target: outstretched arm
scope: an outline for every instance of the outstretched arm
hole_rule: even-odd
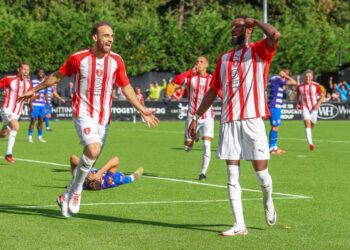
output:
[[[122,91],[125,96],[129,102],[131,104],[138,110],[144,119],[147,123],[147,124],[149,128],[151,123],[153,127],[156,127],[158,125],[159,121],[158,118],[153,114],[157,111],[156,110],[152,111],[147,110],[146,107],[141,104],[137,98],[134,90],[130,84],[125,85],[127,86],[122,86]]]
[[[58,98],[58,99],[64,103],[65,103],[65,100],[58,94],[56,90],[53,92],[53,96]]]
[[[48,77],[46,79],[44,82],[36,86],[25,93],[18,98],[18,101],[20,101],[24,99],[28,99],[32,97],[36,92],[41,90],[58,83],[66,76],[62,74],[58,71],[57,71],[53,73]]]

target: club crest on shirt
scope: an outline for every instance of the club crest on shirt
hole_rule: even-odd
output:
[[[84,128],[83,132],[87,135],[90,134],[91,130],[91,128]]]
[[[205,88],[205,86],[204,85],[200,85],[200,89],[202,92]]]
[[[103,70],[101,69],[96,69],[96,73],[97,77],[101,77],[103,74]]]
[[[10,115],[12,114],[8,115],[8,118],[11,119],[12,115]]]
[[[238,60],[234,60],[233,63],[233,67],[236,68],[238,67],[239,63],[239,61]]]

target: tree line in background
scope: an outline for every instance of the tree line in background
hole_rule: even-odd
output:
[[[42,68],[48,71],[57,70],[73,52],[93,46],[90,31],[93,23],[99,20],[108,20],[114,28],[115,40],[112,50],[121,55],[126,63],[127,72],[132,75],[150,71],[162,71],[181,72],[193,67],[197,56],[206,55],[211,62],[210,69],[212,73],[221,54],[232,49],[230,42],[231,38],[230,27],[235,14],[244,14],[262,20],[262,0],[151,0],[147,1],[131,0],[114,1],[110,0],[0,0],[0,24],[2,28],[0,35],[0,72],[12,72],[17,68],[19,61],[30,61],[32,71]],[[338,56],[339,46],[343,46],[343,62],[350,62],[350,5],[349,1],[333,0],[268,0],[268,22],[276,27],[282,34],[278,50],[271,65],[270,73],[276,73],[281,69],[287,67],[295,74],[300,74],[309,68],[317,73],[336,70],[338,65]],[[255,41],[262,39],[262,33],[256,28],[251,39]]]

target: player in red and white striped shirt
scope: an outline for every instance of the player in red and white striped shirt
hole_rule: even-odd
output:
[[[241,189],[239,180],[240,172],[240,159],[252,161],[256,176],[263,193],[263,202],[267,224],[273,226],[276,221],[276,214],[272,198],[272,180],[267,168],[269,156],[269,150],[265,128],[262,118],[270,115],[265,95],[265,91],[270,63],[277,48],[280,34],[273,26],[245,16],[240,15],[235,18],[231,25],[232,43],[234,49],[222,55],[217,64],[208,92],[202,102],[189,128],[189,134],[192,138],[196,137],[197,120],[211,105],[220,90],[222,91],[222,111],[217,158],[226,160],[228,176],[228,192],[231,205],[236,221],[233,227],[221,234],[225,236],[231,236],[241,234],[247,234],[247,229],[244,222],[241,198]],[[255,26],[259,27],[268,38],[251,44],[251,35]]]
[[[32,85],[31,81],[29,80],[30,66],[28,62],[20,62],[18,70],[18,75],[10,76],[5,76],[0,82],[0,88],[6,88],[6,93],[5,98],[2,106],[1,115],[3,123],[2,131],[1,129],[0,134],[1,137],[5,137],[9,135],[6,154],[5,159],[10,162],[14,163],[15,162],[12,156],[12,151],[15,141],[16,136],[19,129],[19,125],[18,120],[22,112],[23,108],[24,100],[17,102],[17,98],[24,93],[30,89],[31,89]]]
[[[184,143],[185,151],[188,152],[192,149],[194,142],[189,136],[187,132],[192,119],[195,114],[209,88],[209,84],[212,77],[207,71],[209,64],[208,59],[204,56],[199,56],[197,59],[196,64],[193,68],[175,77],[174,83],[178,85],[186,84],[187,88],[188,105],[187,118],[185,126],[185,139]],[[201,173],[200,172],[199,179],[201,181],[206,181],[206,172],[209,166],[211,155],[211,141],[214,135],[214,118],[215,114],[212,105],[198,120],[197,133],[200,129],[203,141],[203,149]]]
[[[121,88],[128,101],[140,112],[150,128],[150,124],[156,127],[159,121],[153,114],[156,111],[147,111],[145,107],[140,104],[126,74],[124,62],[119,55],[111,51],[113,40],[113,32],[111,24],[102,20],[93,25],[91,36],[94,41],[94,45],[92,49],[82,50],[71,55],[58,71],[52,74],[42,83],[20,97],[19,99],[29,98],[36,92],[60,82],[66,76],[74,76],[75,90],[72,103],[74,124],[81,143],[84,147],[83,154],[76,169],[73,173],[73,177],[64,194],[58,197],[57,201],[61,208],[62,215],[67,217],[70,216],[68,210],[73,213],[78,213],[80,206],[81,194],[84,181],[97,158],[100,154],[106,138],[109,126],[111,114],[112,94],[112,89],[114,84]]]
[[[313,72],[310,70],[306,70],[305,75],[305,82],[297,87],[296,104],[297,102],[297,110],[302,109],[302,116],[304,121],[305,127],[305,132],[310,149],[314,151],[315,147],[312,141],[312,134],[311,129],[315,127],[317,120],[318,110],[319,108],[325,93],[322,91],[321,86],[317,83],[313,81]]]
[[[136,87],[134,88],[136,96],[139,102],[144,106],[145,106],[144,102],[144,98],[141,92],[141,89],[138,87]],[[137,113],[136,109],[134,109],[133,118],[133,123],[136,123],[136,113]],[[145,122],[143,118],[142,117],[141,115],[141,119],[143,123]]]

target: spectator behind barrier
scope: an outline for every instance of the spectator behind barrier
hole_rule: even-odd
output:
[[[65,97],[69,99],[70,100],[72,100],[74,92],[75,92],[74,90],[74,86],[73,82],[69,82],[68,85],[68,86],[65,90]]]
[[[150,96],[151,100],[153,100],[158,101],[160,97],[161,91],[166,88],[166,83],[164,80],[163,85],[164,86],[159,86],[157,82],[153,85],[151,82],[150,87]]]
[[[173,94],[173,100],[178,101],[180,101],[184,95],[185,93],[185,86],[183,85],[181,85],[181,87],[176,89],[174,93]]]
[[[348,99],[348,97],[350,85],[344,81],[343,84],[341,81],[338,85],[337,88],[336,88],[340,95],[340,101],[347,101]]]
[[[178,85],[174,83],[172,78],[169,78],[169,83],[168,83],[164,93],[164,98],[163,100],[165,104],[166,102],[166,104],[170,102],[173,94],[175,90],[179,85]],[[165,82],[165,79],[163,79],[163,82]]]

